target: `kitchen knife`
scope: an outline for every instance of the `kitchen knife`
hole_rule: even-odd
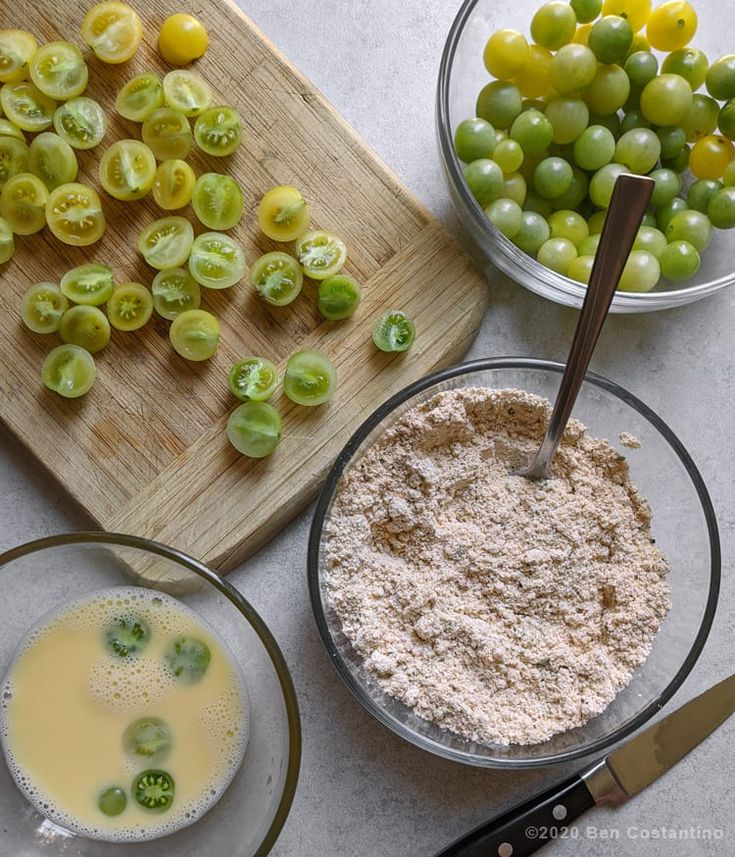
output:
[[[439,853],[436,857],[523,857],[534,853],[559,834],[560,828],[570,826],[574,820],[595,805],[619,806],[663,775],[725,721],[735,710],[735,674],[693,699],[586,769],[472,831]]]

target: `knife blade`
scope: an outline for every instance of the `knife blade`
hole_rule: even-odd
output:
[[[619,806],[663,775],[688,754],[735,712],[735,674],[707,690],[586,769],[475,829],[440,852],[435,857],[526,857],[543,847],[550,839],[557,838],[561,827],[569,827],[575,819],[595,805]]]

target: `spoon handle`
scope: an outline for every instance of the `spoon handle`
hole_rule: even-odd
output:
[[[602,231],[585,297],[565,369],[545,437],[537,455],[527,474],[531,478],[545,478],[550,463],[560,442],[586,373],[616,289],[650,200],[655,182],[647,177],[622,173],[617,179]]]

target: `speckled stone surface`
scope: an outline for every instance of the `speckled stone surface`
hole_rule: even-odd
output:
[[[282,646],[293,673],[303,716],[304,748],[301,779],[292,813],[273,852],[274,857],[428,857],[466,830],[572,770],[560,769],[514,773],[480,771],[442,761],[407,745],[371,719],[353,699],[333,671],[317,637],[307,597],[305,555],[310,515],[306,512],[231,578],[263,615]],[[305,72],[376,151],[450,228],[456,228],[439,169],[434,133],[433,95],[441,48],[459,2],[443,0],[241,0],[267,35]],[[694,671],[674,700],[680,703],[731,672],[735,663],[735,586],[731,569],[735,546],[735,498],[732,453],[735,424],[735,290],[677,311],[609,319],[592,368],[623,384],[654,408],[682,439],[703,473],[718,513],[725,559],[721,602],[708,645]],[[665,778],[619,811],[597,810],[583,818],[579,838],[556,842],[543,853],[566,855],[681,857],[735,854],[733,753],[735,718]],[[536,297],[490,270],[491,308],[469,357],[526,355],[564,360],[577,314]],[[88,522],[63,492],[35,465],[19,443],[0,431],[0,549],[47,534],[85,528]],[[662,839],[661,828],[693,828],[687,841]],[[706,829],[723,831],[718,841],[702,839]]]

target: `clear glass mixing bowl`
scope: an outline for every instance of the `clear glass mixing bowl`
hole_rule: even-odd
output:
[[[511,4],[498,3],[493,0],[465,0],[454,21],[445,44],[439,74],[436,111],[440,155],[453,201],[467,232],[482,254],[520,285],[560,304],[580,307],[585,293],[584,286],[545,267],[519,249],[490,223],[464,182],[461,163],[454,153],[453,142],[454,132],[460,121],[475,115],[475,101],[480,90],[490,79],[482,60],[483,48],[490,34],[500,28],[514,28],[527,34],[532,16],[544,0],[520,0]],[[665,309],[687,304],[717,292],[735,283],[735,230],[713,230],[713,242],[702,255],[702,266],[695,276],[680,283],[669,283],[663,280],[649,293],[616,292],[611,308],[611,312],[634,313]],[[731,27],[722,26],[722,7],[713,0],[696,0],[695,5],[698,15],[698,30],[691,44],[704,51],[711,61],[733,51],[733,32]]]
[[[0,557],[0,677],[6,673],[20,639],[51,609],[99,589],[123,585],[143,586],[171,593],[197,612],[219,632],[240,664],[248,690],[251,732],[243,764],[219,802],[196,823],[163,839],[128,844],[106,843],[81,837],[59,827],[37,812],[17,789],[4,760],[0,758],[0,854],[27,857],[133,857],[159,857],[163,853],[186,857],[229,855],[233,857],[266,857],[284,825],[294,796],[300,764],[301,740],[298,706],[291,678],[281,651],[262,619],[238,591],[215,573],[184,554],[145,539],[104,533],[88,533],[51,537],[9,550]]]
[[[628,459],[632,480],[653,508],[652,534],[671,564],[672,607],[653,644],[652,652],[628,685],[602,714],[578,728],[564,732],[539,745],[509,746],[475,743],[438,727],[388,695],[371,676],[343,632],[340,620],[330,603],[322,536],[342,474],[405,412],[444,390],[470,386],[523,389],[554,401],[564,365],[530,358],[500,358],[475,361],[433,374],[398,393],[366,420],[339,455],[318,501],[309,544],[309,580],[312,605],[320,635],[341,678],[368,711],[397,734],[420,747],[441,756],[472,765],[502,768],[536,767],[567,760],[603,750],[641,726],[668,701],[695,664],[709,632],[714,615],[720,584],[720,550],[716,519],[706,487],[692,459],[669,427],[645,404],[618,385],[592,373],[586,376],[573,415],[587,425],[592,436],[605,438]],[[621,432],[632,434],[642,443],[640,449],[626,449],[618,439]]]

